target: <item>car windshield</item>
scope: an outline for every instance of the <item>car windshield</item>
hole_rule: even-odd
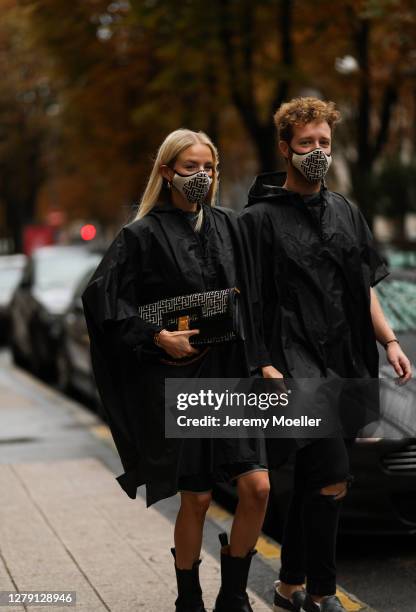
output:
[[[389,282],[381,283],[376,288],[381,305],[391,327],[397,332],[416,331],[416,283],[406,280],[393,280]]]
[[[35,286],[40,290],[66,288],[71,288],[78,282],[80,277],[90,265],[90,259],[88,255],[74,254],[57,255],[50,257],[42,257],[37,259],[35,267]]]
[[[385,255],[388,261],[389,268],[393,270],[410,269],[416,268],[416,251],[403,251],[390,248],[386,248],[385,251]]]

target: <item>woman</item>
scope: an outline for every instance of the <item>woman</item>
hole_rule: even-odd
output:
[[[176,611],[201,612],[204,608],[198,573],[204,519],[211,500],[211,489],[215,482],[236,480],[239,500],[232,528],[229,547],[225,541],[221,553],[222,582],[215,608],[216,612],[248,612],[252,610],[246,592],[247,578],[254,547],[263,522],[269,490],[268,476],[258,442],[247,439],[166,439],[164,435],[164,378],[220,378],[249,376],[250,370],[246,346],[242,341],[225,342],[199,350],[189,342],[197,330],[167,331],[138,317],[138,307],[167,298],[239,286],[235,263],[243,258],[231,211],[214,206],[218,181],[217,171],[218,155],[213,143],[204,133],[181,129],[170,133],[161,146],[135,219],[120,231],[88,284],[83,300],[90,338],[94,371],[107,419],[125,471],[117,480],[130,497],[135,498],[137,487],[145,483],[148,505],[180,491],[181,503],[176,522],[174,554],[178,588]]]

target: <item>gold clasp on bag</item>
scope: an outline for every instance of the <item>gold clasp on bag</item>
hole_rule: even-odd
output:
[[[178,318],[178,331],[184,331],[189,330],[189,326],[190,316],[186,315],[187,316],[182,316]]]

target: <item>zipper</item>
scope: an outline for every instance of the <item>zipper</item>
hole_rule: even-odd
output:
[[[319,212],[319,218],[316,217],[305,203],[303,203],[303,207],[313,226],[317,232],[320,242],[324,242],[324,237],[322,229],[322,217],[323,213],[322,208]]]
[[[186,225],[189,232],[191,232],[194,240],[198,246],[203,261],[205,264],[206,254],[206,249],[204,249],[203,243],[201,238],[198,232],[194,230],[189,222],[185,217],[181,209],[177,209],[177,214],[181,215],[183,221]],[[205,291],[207,290],[205,277],[204,273],[204,269],[202,267],[201,271],[201,275],[203,282]],[[205,216],[206,212],[204,210],[204,216],[203,225],[205,222]]]
[[[307,214],[312,222],[312,225],[316,228],[317,232],[320,242],[324,242],[325,236],[323,230],[323,217],[326,205],[326,204],[323,198],[322,201],[319,205],[319,217],[313,214],[311,210],[312,207],[309,207],[299,195],[303,210],[305,210]],[[316,206],[313,207],[316,208]]]

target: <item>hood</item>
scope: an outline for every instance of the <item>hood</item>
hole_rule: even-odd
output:
[[[288,198],[299,195],[282,187],[286,179],[286,172],[271,172],[267,173],[262,173],[256,177],[249,191],[247,207],[260,202],[270,202],[277,203],[282,202]],[[321,190],[321,194],[327,189],[323,181],[322,183]]]
[[[8,287],[0,290],[0,307],[5,308],[3,307],[7,307],[10,303],[15,289],[13,286],[12,288]]]
[[[61,288],[52,288],[45,290],[41,290],[37,288],[33,288],[33,295],[44,308],[52,315],[62,315],[66,311],[70,304],[73,294],[73,288],[63,287]]]
[[[174,206],[172,202],[163,200],[158,203],[150,210],[148,214],[157,213],[155,214],[164,213],[179,213],[187,212],[182,209]],[[201,207],[205,210],[212,207],[209,205],[204,203]],[[199,212],[199,206],[198,209]]]

